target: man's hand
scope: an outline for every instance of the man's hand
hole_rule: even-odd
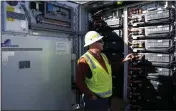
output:
[[[134,57],[134,55],[132,54],[128,54],[124,59],[122,62],[129,61],[127,60],[132,60]]]

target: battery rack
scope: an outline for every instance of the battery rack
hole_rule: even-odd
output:
[[[161,1],[159,2],[151,2],[143,4],[133,6],[128,8],[128,33],[129,53],[133,53],[135,57],[129,64],[128,73],[129,71],[128,78],[128,98],[130,101],[130,110],[174,110],[175,108],[173,76],[175,71],[175,58],[174,54],[175,50],[175,43],[174,39],[175,35],[175,8],[171,2],[167,2]]]

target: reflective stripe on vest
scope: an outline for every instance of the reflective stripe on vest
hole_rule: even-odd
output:
[[[101,93],[96,93],[98,96],[103,97],[107,95],[111,95],[112,94],[112,90],[109,91]]]
[[[93,69],[97,68],[96,67],[92,60],[91,59],[88,55],[89,54],[85,54],[85,55],[92,66]]]

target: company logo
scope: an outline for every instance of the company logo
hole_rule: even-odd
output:
[[[11,40],[9,39],[7,39],[3,42],[5,43],[1,43],[1,47],[19,47],[19,45],[12,45]]]

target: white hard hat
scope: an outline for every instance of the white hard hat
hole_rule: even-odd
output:
[[[94,43],[97,41],[98,41],[104,37],[102,36],[97,32],[95,31],[91,31],[87,32],[87,34],[85,36],[85,41],[84,39],[85,43],[84,47],[85,47]]]

